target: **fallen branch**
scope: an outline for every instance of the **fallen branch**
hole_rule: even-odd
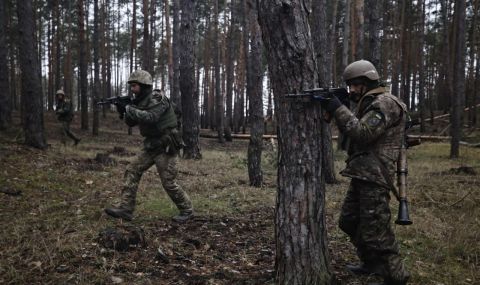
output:
[[[443,136],[423,135],[407,135],[411,138],[416,139],[420,139],[424,141],[434,141],[432,142],[441,141],[447,141],[451,140],[451,136]],[[218,135],[213,133],[209,133],[205,131],[204,132],[200,132],[200,137],[207,138],[218,138]],[[232,138],[237,139],[250,139],[250,135],[248,134],[232,134]],[[276,139],[277,139],[277,135],[263,135],[263,139],[267,140]],[[333,141],[334,140],[338,140],[338,136],[332,136]]]
[[[473,191],[471,191],[469,192],[457,201],[450,205],[450,207],[452,207],[464,200],[466,197],[470,195]]]
[[[480,143],[469,143],[464,141],[460,141],[460,145],[467,146],[467,147],[480,148]]]

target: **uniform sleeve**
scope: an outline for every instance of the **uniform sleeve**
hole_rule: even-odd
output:
[[[169,105],[160,103],[161,104],[157,104],[146,110],[140,109],[132,105],[127,105],[126,107],[125,120],[128,125],[128,122],[135,123],[144,123],[149,124],[157,122],[162,114],[167,110],[168,106]]]
[[[357,118],[349,109],[343,106],[335,112],[335,117],[340,130],[346,133],[349,138],[358,143],[367,144],[376,140],[385,133],[387,129],[395,125],[400,119],[403,112],[399,105],[395,101],[390,98],[382,96],[381,98],[377,97],[366,109],[363,116],[361,118]]]

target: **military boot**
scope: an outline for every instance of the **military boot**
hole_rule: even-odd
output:
[[[110,208],[105,208],[105,212],[112,217],[117,218],[123,219],[129,221],[131,221],[133,217],[133,212],[130,210],[120,207],[108,207]]]
[[[173,217],[172,218],[173,221],[181,223],[185,222],[190,219],[193,218],[193,211],[191,210],[182,210],[184,211],[180,211],[179,215],[177,215]]]
[[[380,276],[381,274],[380,270],[376,268],[374,267],[376,266],[370,266],[363,263],[359,264],[347,264],[346,266],[347,270],[356,275],[376,275]]]

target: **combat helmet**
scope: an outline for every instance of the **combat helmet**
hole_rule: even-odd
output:
[[[343,76],[344,81],[346,82],[356,78],[363,77],[365,77],[369,79],[369,80],[376,81],[380,79],[379,75],[374,65],[370,62],[366,60],[360,60],[352,63],[347,66],[344,71]]]
[[[153,84],[152,76],[147,71],[141,70],[135,70],[130,76],[128,80],[128,83],[138,83],[140,84],[152,86]]]

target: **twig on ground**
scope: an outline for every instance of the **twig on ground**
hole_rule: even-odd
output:
[[[468,193],[463,196],[463,197],[452,204],[449,206],[452,207],[464,200],[466,197],[470,195],[473,191],[469,191]]]

